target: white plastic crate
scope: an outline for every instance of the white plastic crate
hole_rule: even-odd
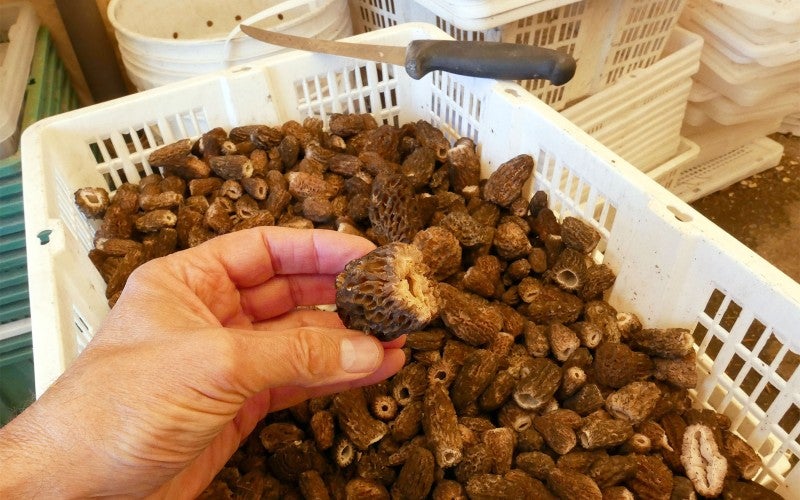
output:
[[[771,118],[779,119],[800,108],[800,90],[776,94],[751,106],[741,105],[722,95],[701,103],[695,103],[694,106],[700,109],[710,118],[716,122],[725,125],[732,125]]]
[[[415,0],[438,16],[448,20],[461,29],[476,31],[490,29],[506,23],[514,22],[532,15],[558,8],[569,3],[574,3],[574,0],[424,0],[425,1]]]
[[[788,68],[773,75],[759,77],[749,82],[732,84],[725,80],[708,65],[703,62],[695,78],[741,106],[753,106],[765,103],[777,96],[791,92],[800,92],[800,66]]]
[[[696,160],[701,163],[714,159],[739,148],[757,139],[778,131],[781,121],[780,117],[775,116],[760,120],[748,121],[740,124],[730,125],[722,125],[710,119],[698,126],[693,126],[685,122],[681,134],[697,144],[701,150]]]
[[[665,180],[662,184],[686,202],[691,202],[708,194],[718,191],[749,177],[777,165],[783,156],[783,145],[766,137],[762,137],[730,150],[715,158],[703,161],[690,162]],[[794,387],[764,381],[779,391],[786,390],[797,391]],[[790,351],[789,357],[791,361],[787,363],[786,370],[790,364],[797,366],[798,357],[795,351]],[[737,364],[759,363],[759,360],[744,358],[737,359]],[[760,338],[750,340],[754,343],[771,341]],[[800,408],[795,401],[792,412],[797,412]],[[797,463],[797,455],[789,459],[793,463]],[[800,371],[790,376],[800,383],[796,376]],[[720,395],[721,400],[729,399],[727,395]],[[798,434],[791,434],[793,439],[798,439]],[[746,376],[740,373],[739,382]],[[775,345],[779,352],[784,347]],[[796,492],[800,490],[793,489],[786,492]],[[759,356],[760,361],[769,361]],[[784,498],[797,498],[791,495]],[[730,366],[722,370],[729,371]],[[758,318],[758,322],[764,321]]]
[[[757,62],[743,63],[734,62],[721,52],[712,44],[705,44],[701,56],[701,61],[723,80],[730,84],[743,84],[760,81],[769,87],[771,78],[790,72],[797,74],[800,70],[800,60],[777,66],[765,66]]]
[[[443,129],[449,137],[468,136],[479,144],[484,176],[516,154],[529,153],[536,159],[535,178],[529,188],[546,190],[556,213],[583,217],[603,234],[597,256],[619,274],[608,300],[617,307],[638,314],[647,326],[684,326],[694,331],[702,380],[694,394],[698,403],[729,415],[734,429],[762,454],[766,464],[757,479],[785,496],[800,489],[800,441],[800,370],[796,370],[800,341],[795,331],[800,321],[800,286],[542,102],[515,84],[435,72],[416,82],[407,76],[403,68],[305,52],[290,52],[218,74],[200,77],[42,120],[27,129],[23,136],[24,193],[31,294],[35,303],[32,320],[37,393],[41,394],[78,354],[98,328],[108,311],[102,280],[85,254],[91,248],[94,226],[75,209],[72,192],[79,187],[93,185],[113,189],[125,179],[134,182],[153,171],[146,159],[151,150],[166,142],[197,136],[215,126],[230,127],[251,123],[276,123],[315,115],[325,120],[334,112],[371,112],[379,121],[399,124],[424,118]],[[445,38],[444,34],[429,26],[412,24],[355,37],[358,42],[403,45],[416,38]],[[49,242],[41,245],[37,235],[49,230]]]
[[[687,4],[680,21],[683,26],[690,30],[703,36],[707,43],[711,44],[731,60],[738,63],[746,64],[755,62],[765,66],[779,66],[800,60],[800,33],[789,35],[785,38],[768,44],[755,43],[726,23],[717,14],[713,2],[693,1]]]
[[[780,126],[779,131],[780,133],[789,134],[800,137],[800,112],[799,112],[786,116]]]
[[[646,172],[675,155],[680,142],[680,131],[692,82],[692,76],[698,69],[703,40],[697,35],[676,27],[665,46],[662,59],[646,68],[636,70],[626,75],[609,87],[562,111],[564,116],[641,170]]]
[[[704,102],[714,98],[719,95],[716,91],[703,84],[699,82],[695,79],[693,79],[693,84],[688,97],[688,103],[697,102]]]
[[[800,21],[800,1],[796,0],[715,0],[721,4],[742,11],[744,16],[750,14],[747,18],[747,23],[752,26],[759,29],[775,29],[780,30],[782,25],[784,31],[795,32]]]
[[[518,82],[529,91],[556,109],[563,109],[570,103],[604,89],[629,72],[649,66],[660,59],[665,43],[682,11],[685,0],[583,0],[571,3],[558,2],[561,6],[547,10],[541,10],[548,2],[534,2],[517,12],[513,18],[495,16],[487,19],[478,27],[471,23],[463,24],[461,8],[448,12],[434,12],[431,4],[408,0],[350,0],[354,32],[361,33],[406,22],[419,21],[432,23],[458,40],[484,40],[535,45],[564,51],[572,55],[578,62],[575,76],[567,85],[555,86],[544,80],[530,80]]]
[[[777,21],[766,18],[760,15],[751,13],[736,7],[725,5],[721,3],[707,4],[708,9],[712,10],[719,19],[754,44],[766,45],[783,42],[789,39],[800,37],[800,23],[784,23],[785,20]]]
[[[700,151],[699,146],[691,140],[681,137],[679,148],[675,155],[667,161],[647,172],[648,176],[663,186],[674,186],[677,179],[680,175],[684,166],[696,159]]]
[[[18,149],[20,113],[33,55],[39,22],[32,5],[28,2],[12,2],[0,4],[0,63],[0,159],[13,155]]]

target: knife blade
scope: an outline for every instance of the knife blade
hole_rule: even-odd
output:
[[[411,78],[419,79],[431,71],[438,70],[468,76],[506,80],[546,79],[556,85],[562,85],[568,82],[575,73],[576,62],[570,55],[556,50],[521,44],[478,41],[430,40],[413,40],[406,47],[344,42],[302,37],[269,31],[247,25],[240,25],[240,30],[252,38],[274,45],[307,51],[336,55],[403,66]]]

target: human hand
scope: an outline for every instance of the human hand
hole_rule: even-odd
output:
[[[334,278],[347,262],[375,248],[368,240],[330,231],[263,227],[218,237],[198,247],[152,261],[133,272],[115,307],[86,349],[44,395],[13,422],[0,430],[0,453],[5,469],[0,485],[19,476],[20,456],[9,452],[21,452],[29,461],[23,464],[37,481],[26,486],[38,488],[39,494],[80,497],[102,495],[193,497],[200,493],[266,413],[294,405],[310,397],[377,382],[394,374],[403,365],[402,340],[382,345],[375,338],[344,328],[336,313],[297,307],[335,302]]]

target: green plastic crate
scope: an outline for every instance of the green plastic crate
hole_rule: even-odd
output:
[[[27,270],[26,266],[21,157],[18,153],[0,161],[0,324],[30,317],[30,308],[27,296]],[[40,119],[67,111],[78,107],[78,100],[62,62],[57,53],[52,39],[47,29],[39,28],[21,119],[21,130]],[[1,385],[4,379],[0,378]]]
[[[30,404],[35,399],[34,384],[34,370],[31,333],[27,333],[9,338],[0,342],[0,426],[4,425],[12,418]]]
[[[30,404],[35,399],[34,369],[29,317],[30,313],[22,193],[22,173],[20,152],[0,161],[0,338],[13,335],[0,341],[0,427]],[[38,120],[77,108],[78,100],[49,32],[44,28],[39,28],[21,118],[21,130]]]

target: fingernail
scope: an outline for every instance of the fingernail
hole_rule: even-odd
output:
[[[344,338],[340,344],[340,362],[343,370],[350,373],[368,373],[374,371],[378,367],[380,360],[380,355],[378,343],[367,336]]]

